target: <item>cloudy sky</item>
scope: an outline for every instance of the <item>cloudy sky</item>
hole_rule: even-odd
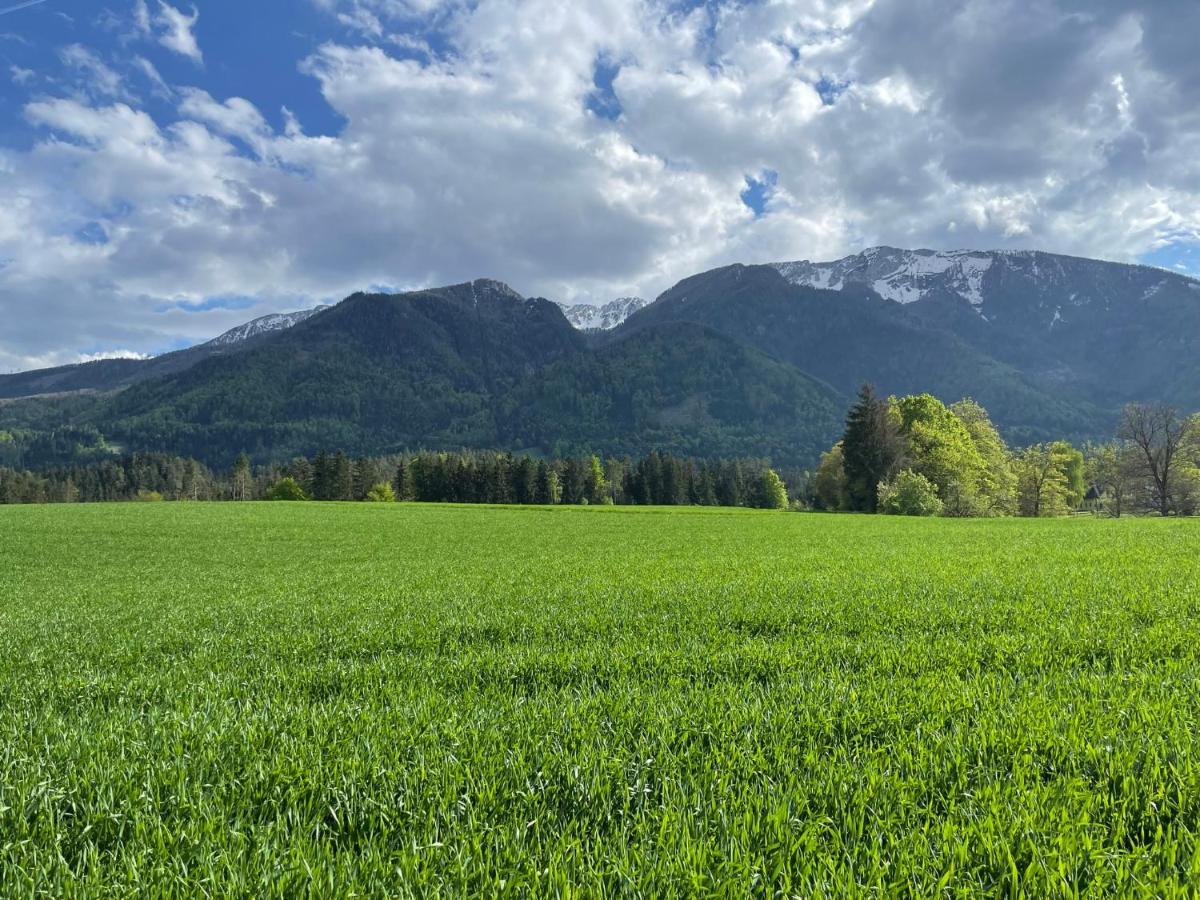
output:
[[[0,373],[118,352],[153,353],[193,343],[254,316],[335,300],[358,288],[399,289],[495,276],[523,293],[567,300],[605,300],[629,293],[652,297],[685,275],[728,262],[835,258],[877,244],[942,248],[1033,248],[1158,265],[1200,275],[1200,4],[1187,0],[592,0],[200,0],[177,5],[159,0],[0,0]]]

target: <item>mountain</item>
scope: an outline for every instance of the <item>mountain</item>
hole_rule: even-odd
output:
[[[686,279],[624,322],[618,334],[669,322],[702,324],[826,382],[843,395],[851,395],[863,382],[872,382],[885,392],[900,394],[928,391],[951,401],[970,395],[985,405],[1002,428],[1013,438],[1072,437],[1101,433],[1108,425],[1105,413],[1074,398],[1066,399],[1013,366],[993,358],[947,328],[912,313],[909,307],[884,299],[869,287],[850,282],[835,291],[791,284],[776,267],[734,265]]]
[[[230,330],[214,339],[196,346],[144,359],[119,359],[103,360],[0,376],[0,400],[84,391],[101,392],[123,388],[138,382],[181,372],[208,358],[245,349],[274,332],[294,326],[329,307],[319,306],[312,309],[291,313],[264,316]]]
[[[1058,438],[1084,440],[1109,436],[1123,402],[1167,399],[1189,410],[1200,408],[1200,283],[1162,270],[1037,253],[876,249],[834,262],[725,267],[684,279],[647,306],[631,298],[589,313],[520,295],[499,282],[485,280],[399,295],[357,294],[330,308],[255,322],[207,344],[147,361],[109,361],[0,379],[0,428],[11,432],[5,459],[62,461],[81,450],[94,455],[112,448],[177,452],[223,467],[243,449],[260,461],[339,448],[354,454],[419,449],[478,447],[554,453],[642,453],[653,448],[698,455],[767,455],[779,463],[811,464],[838,437],[845,409],[863,381],[894,394],[930,391],[948,402],[969,396],[983,403],[1013,445]],[[53,395],[13,400],[22,391]]]
[[[238,326],[207,342],[210,346],[225,347],[240,344],[263,335],[290,328],[306,320],[317,313],[329,308],[327,304],[291,313],[277,314],[270,314],[260,317]]]
[[[749,346],[698,324],[673,324],[639,328],[606,342],[590,352],[563,358],[515,387],[505,399],[506,418],[502,435],[503,446],[530,447],[561,453],[645,454],[657,448],[696,456],[769,457],[778,462],[807,462],[817,459],[841,433],[847,399],[823,383]]]
[[[1138,399],[1163,399],[1194,408],[1200,400],[1200,282],[1166,270],[1028,251],[911,251],[880,247],[830,263],[792,262],[774,266],[793,285],[838,290],[866,288],[898,304],[929,325],[952,333],[982,352],[1021,371],[1050,390],[1107,408]]]
[[[587,304],[558,304],[569,322],[580,331],[596,332],[612,330],[624,322],[630,315],[649,304],[639,297],[624,297],[599,306]]]
[[[400,295],[356,294],[333,307],[234,355],[205,360],[186,371],[136,384],[99,404],[86,420],[124,446],[151,446],[208,460],[222,459],[241,447],[261,457],[311,453],[323,446],[367,452],[422,446],[492,446],[496,440],[495,395],[559,357],[582,351],[586,340],[550,301],[524,298],[497,281],[481,281]]]
[[[401,295],[358,295],[239,354],[207,360],[183,372],[134,385],[97,403],[82,419],[120,446],[177,452],[222,465],[243,449],[260,458],[282,458],[339,446],[355,453],[380,453],[425,447],[494,447],[541,452],[644,453],[654,448],[701,455],[771,456],[784,461],[809,461],[836,437],[846,400],[830,387],[743,344],[701,326],[642,329],[594,348],[552,302],[522,297],[498,282],[481,282]]]

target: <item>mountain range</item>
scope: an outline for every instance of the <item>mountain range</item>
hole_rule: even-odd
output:
[[[335,306],[258,319],[199,346],[147,360],[109,360],[0,378],[0,427],[21,435],[74,429],[118,448],[178,452],[223,466],[242,449],[265,461],[332,447],[365,454],[424,448],[492,447],[546,453],[642,453],[656,448],[686,454],[767,456],[781,463],[809,464],[836,439],[853,392],[866,380],[888,393],[932,392],[949,402],[968,395],[983,403],[1011,442],[1109,435],[1121,403],[1159,398],[1195,410],[1200,402],[1200,282],[1163,270],[1032,252],[944,252],[876,248],[837,261],[728,266],[685,279],[649,304],[632,297],[599,307],[568,307],[520,294],[490,279],[398,295],[355,294]]]

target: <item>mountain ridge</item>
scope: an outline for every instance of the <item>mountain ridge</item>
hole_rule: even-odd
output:
[[[878,248],[831,263],[735,264],[685,278],[647,305],[624,301],[622,321],[603,330],[582,330],[556,302],[523,296],[502,282],[486,279],[395,295],[359,293],[274,329],[242,328],[247,338],[225,347],[212,342],[145,362],[107,361],[77,368],[101,376],[99,385],[75,384],[60,372],[26,373],[25,383],[59,393],[55,404],[9,400],[0,405],[0,428],[85,427],[126,448],[180,452],[218,463],[242,449],[263,460],[339,446],[349,452],[478,447],[545,452],[640,452],[654,448],[698,455],[782,455],[786,462],[807,463],[840,432],[839,415],[861,383],[871,381],[885,393],[931,392],[949,402],[969,395],[983,403],[1011,442],[1100,438],[1110,433],[1122,403],[1150,398],[1200,408],[1200,283],[1162,270],[1026,251],[911,251]],[[13,389],[0,377],[0,400]]]

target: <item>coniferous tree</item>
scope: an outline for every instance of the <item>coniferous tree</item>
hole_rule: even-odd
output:
[[[537,502],[538,476],[538,467],[531,458],[524,456],[514,462],[512,473],[512,494],[514,502],[521,504],[531,504]]]
[[[312,469],[312,478],[308,492],[314,500],[325,501],[333,499],[332,492],[331,462],[328,454],[325,450],[321,450],[316,457]]]
[[[866,384],[860,389],[857,402],[850,411],[842,441],[842,453],[846,482],[847,499],[852,510],[874,512],[878,503],[878,485],[893,478],[903,465],[906,451],[906,443],[899,424],[887,401],[877,396],[872,385]]]
[[[352,498],[357,501],[365,500],[367,494],[376,483],[372,463],[366,458],[360,457],[354,460],[352,471]]]
[[[413,496],[411,471],[409,465],[405,459],[402,458],[398,461],[392,484],[395,497],[398,502],[403,502],[411,500]]]
[[[562,503],[566,505],[578,505],[586,496],[586,475],[585,470],[580,460],[574,457],[569,457],[562,462],[561,478]]]
[[[338,451],[333,458],[331,465],[331,500],[344,501],[353,500],[353,482],[351,462],[342,451]]]

